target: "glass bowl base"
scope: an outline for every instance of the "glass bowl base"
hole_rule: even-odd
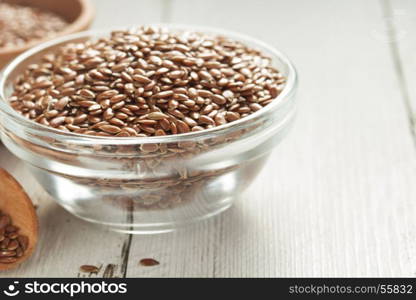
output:
[[[233,197],[231,197],[225,201],[221,201],[221,205],[218,205],[210,211],[204,213],[206,214],[196,216],[187,220],[183,220],[174,222],[154,223],[123,223],[125,224],[110,223],[94,220],[78,214],[69,208],[64,207],[68,212],[80,219],[87,222],[100,228],[104,228],[115,232],[127,234],[146,235],[158,234],[171,232],[177,230],[190,226],[196,223],[204,221],[208,219],[216,216],[224,212],[231,207],[236,199]],[[134,213],[130,216],[134,218]]]

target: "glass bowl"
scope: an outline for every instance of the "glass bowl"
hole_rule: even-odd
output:
[[[227,209],[250,184],[260,171],[271,151],[287,133],[295,114],[295,92],[297,84],[296,70],[286,56],[264,43],[240,34],[209,28],[163,25],[171,29],[196,31],[225,36],[242,42],[265,53],[272,58],[272,63],[287,79],[284,89],[269,105],[242,119],[203,131],[157,137],[112,138],[90,136],[60,131],[31,121],[18,114],[8,105],[7,100],[11,94],[13,82],[29,64],[37,62],[43,54],[65,44],[99,38],[108,35],[110,31],[79,33],[44,43],[20,55],[5,68],[0,83],[0,111],[1,137],[4,144],[12,153],[24,161],[37,180],[56,201],[71,213],[85,220],[107,226],[113,230],[132,233],[153,233],[169,231],[184,225],[213,216]]]

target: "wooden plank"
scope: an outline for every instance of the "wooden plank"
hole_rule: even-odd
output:
[[[40,238],[38,246],[33,257],[17,269],[1,273],[0,277],[89,277],[93,276],[124,277],[127,264],[130,236],[111,232],[93,226],[74,217],[59,207],[31,176],[22,163],[15,158],[4,147],[0,145],[0,166],[6,168],[20,181],[33,200],[39,207],[37,211],[40,221]],[[115,1],[107,0],[96,0],[95,4],[97,13],[93,29],[98,29],[122,26],[137,23],[152,23],[161,21],[161,1],[154,1],[148,0],[137,2],[122,0]],[[96,275],[79,273],[79,267],[84,264],[92,264],[100,267],[100,272]]]
[[[374,36],[374,30],[383,20],[379,3],[359,1],[342,2],[324,1],[258,1],[241,5],[241,1],[176,1],[171,3],[172,13],[158,1],[121,1],[99,0],[95,28],[159,21],[157,14],[162,11],[164,21],[223,27],[247,33],[264,40],[289,53],[297,65],[301,76],[300,111],[295,129],[274,154],[264,170],[243,199],[221,216],[174,233],[155,236],[133,237],[127,276],[202,277],[225,276],[413,276],[416,263],[415,189],[416,172],[413,149],[400,88],[390,56],[389,45]],[[25,172],[21,164],[2,149],[0,163],[20,179],[35,200],[40,202],[41,241],[33,259],[17,270],[3,273],[0,276],[76,276],[79,264],[116,264],[114,276],[124,276],[121,264],[126,262],[121,253],[130,237],[102,231],[80,221],[59,209]],[[399,45],[407,79],[413,78],[414,48],[414,37],[410,36]],[[160,266],[152,268],[138,267],[138,259],[152,256],[161,262]],[[130,9],[120,9],[120,1]],[[45,240],[57,241],[50,245]],[[90,246],[82,245],[88,239]],[[415,99],[410,89],[411,99]]]
[[[232,0],[194,1],[178,0],[173,2],[170,18],[173,22],[221,27],[249,34],[265,41],[288,53],[298,67],[301,81],[298,97],[300,111],[295,129],[272,156],[264,170],[241,201],[220,217],[176,233],[150,237],[133,237],[128,276],[172,276],[177,277],[200,276],[214,277],[227,276],[255,277],[270,276],[413,276],[416,265],[416,224],[414,217],[416,210],[416,161],[406,113],[388,46],[373,36],[374,26],[383,20],[379,1],[282,1],[244,1]],[[153,268],[138,268],[137,261],[144,256],[151,256],[161,261],[161,265]]]

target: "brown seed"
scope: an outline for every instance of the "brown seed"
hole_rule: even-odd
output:
[[[205,129],[203,127],[199,126],[194,126],[192,129],[193,132],[199,131],[203,131]]]
[[[112,97],[111,96],[110,103],[112,104],[117,103],[126,99],[127,97],[127,96],[123,94],[119,94],[117,95],[116,95]]]
[[[110,123],[119,127],[125,126],[125,123],[119,119],[115,118],[113,118],[109,120],[109,124]]]
[[[81,101],[76,104],[78,104],[82,107],[84,107],[88,108],[94,105],[98,105],[97,104],[95,101]],[[101,106],[100,107],[101,109]]]
[[[184,122],[180,120],[177,120],[176,122],[177,128],[180,134],[181,133],[186,133],[190,131],[190,129],[187,123]]]
[[[184,120],[190,127],[193,127],[197,125],[197,122],[193,119],[189,117],[185,117]]]
[[[145,125],[152,126],[157,124],[157,121],[156,120],[144,119],[138,119],[137,118],[136,123],[141,123],[139,124]]]
[[[117,134],[115,135],[118,137],[130,137],[130,134],[129,133],[122,130]]]
[[[58,127],[58,126],[63,124],[65,122],[65,118],[67,118],[63,116],[61,117],[56,117],[52,119],[49,123],[52,127]]]
[[[124,120],[129,118],[130,117],[126,114],[121,112],[119,112],[115,114],[115,117],[121,120]]]
[[[155,97],[160,98],[165,98],[170,97],[174,95],[173,91],[169,90],[165,91],[163,91],[156,94]]]
[[[87,89],[81,89],[79,93],[82,96],[88,99],[94,99],[96,97],[95,93]]]
[[[285,77],[272,67],[271,59],[259,52],[239,42],[223,37],[209,36],[191,33],[184,35],[166,29],[141,27],[133,30],[115,31],[107,38],[72,44],[56,49],[55,54],[47,54],[40,63],[30,65],[22,72],[15,85],[10,101],[12,107],[26,117],[46,126],[50,126],[61,130],[91,135],[124,137],[133,136],[158,136],[204,130],[237,120],[257,111],[272,101],[280,92],[285,82]],[[184,150],[176,148],[169,152],[180,151]]]
[[[114,114],[112,108],[108,108],[104,111],[103,116],[105,120],[109,120],[109,119],[113,118]]]
[[[13,249],[9,249],[7,250],[0,250],[0,257],[12,257],[16,255],[16,252],[11,250],[15,250]]]
[[[41,89],[50,87],[54,84],[50,81],[44,80],[46,81],[35,82],[37,83],[33,84],[33,88],[41,88]]]
[[[148,78],[144,76],[137,74],[136,74],[132,76],[133,80],[141,83],[147,84],[151,82],[152,81]]]
[[[7,248],[9,250],[14,250],[18,248],[19,244],[17,240],[14,239],[10,241]]]
[[[177,134],[178,132],[178,130],[176,124],[174,122],[170,122],[170,130],[172,134]]]
[[[91,265],[84,265],[80,266],[80,271],[86,273],[98,273],[99,269],[98,267]]]
[[[75,125],[69,124],[65,126],[67,127],[66,128],[71,131],[75,131],[74,132],[80,129],[80,127]]]
[[[8,238],[11,239],[17,239],[17,238],[19,235],[17,231],[15,232],[8,233]],[[4,240],[5,237],[3,236],[1,236],[0,240]]]
[[[207,116],[203,115],[201,115],[199,119],[200,122],[204,124],[213,125],[215,125],[215,123],[213,119]]]
[[[55,109],[59,110],[60,111],[64,109],[68,103],[69,103],[70,99],[69,97],[64,97],[60,99],[55,105]]]
[[[213,80],[213,79],[212,75],[209,72],[205,71],[199,71],[198,74],[201,78],[208,81]]]
[[[198,96],[208,98],[212,96],[213,96],[212,92],[211,92],[207,90],[199,90],[197,91],[198,95]]]
[[[170,110],[173,110],[177,108],[179,104],[178,101],[171,99],[173,100],[169,100],[168,105],[168,106]]]
[[[234,93],[233,92],[229,90],[224,90],[226,91],[223,91],[222,95],[227,99],[232,99],[234,97]]]
[[[0,263],[13,263],[17,261],[18,259],[14,257],[0,257]]]
[[[7,236],[0,244],[0,249],[7,249],[8,245],[10,241],[10,240]]]
[[[137,131],[135,129],[128,127],[122,129],[123,132],[127,132],[130,136],[135,136],[137,135]]]
[[[17,259],[18,258],[22,256],[23,254],[23,250],[19,247],[15,250],[16,254]]]
[[[105,91],[99,94],[96,98],[98,100],[106,99],[111,98],[118,94],[118,91],[116,90],[109,90]]]
[[[98,128],[103,131],[111,134],[115,134],[120,132],[122,130],[119,127],[111,125],[103,125]]]
[[[111,106],[112,109],[115,110],[116,110],[120,109],[124,107],[125,103],[124,101],[121,101]]]
[[[212,99],[216,104],[221,105],[226,103],[227,101],[223,96],[214,94],[213,96],[212,94]]]
[[[141,259],[139,263],[140,263],[140,265],[148,267],[159,265],[160,263],[156,260],[152,258],[143,258],[145,259]]]
[[[185,116],[182,112],[177,109],[169,111],[169,114],[181,119],[183,119]]]
[[[8,225],[5,229],[5,231],[6,233],[10,233],[18,231],[18,227],[17,227],[13,225]]]
[[[28,237],[24,236],[25,235],[20,235],[17,239],[19,243],[19,244],[23,251],[25,251],[28,247],[29,242]]]
[[[276,98],[279,94],[279,89],[274,86],[269,90],[270,92],[270,96],[271,94],[272,98]]]
[[[153,112],[151,113],[150,113],[146,116],[151,120],[161,120],[167,118],[168,116],[160,112]]]
[[[144,125],[139,125],[140,129],[143,131],[144,131],[149,134],[154,134],[156,130],[152,127]]]
[[[74,94],[76,90],[73,88],[68,88],[64,89],[59,93],[63,96],[69,96]]]
[[[74,118],[74,124],[78,124],[82,123],[88,119],[88,115],[84,114],[82,114]]]
[[[169,72],[169,69],[165,67],[161,67],[163,68],[159,68],[156,72],[155,74],[157,75],[161,75],[166,73]]]
[[[257,103],[253,103],[249,105],[250,109],[255,112],[256,111],[260,110],[262,107],[260,104]]]
[[[206,105],[200,112],[200,113],[205,115],[210,113],[213,109],[213,105],[209,104],[210,105]]]
[[[218,125],[218,126],[226,124],[227,122],[223,114],[221,113],[217,113],[219,114],[216,114],[214,118],[216,125]]]
[[[125,81],[129,82],[133,82],[133,79],[131,75],[126,72],[121,72],[121,76]]]
[[[93,112],[91,111],[95,111],[101,109],[101,105],[99,104],[92,104],[94,105],[90,105],[88,108],[88,111]]]
[[[86,67],[90,68],[96,66],[104,61],[102,58],[98,57],[94,57],[90,59],[89,59],[83,63]]]
[[[177,71],[172,71],[167,74],[169,78],[176,79],[181,78],[184,74],[184,72],[179,70],[175,70]]]
[[[161,136],[166,135],[166,132],[162,129],[157,129],[155,133],[155,136]]]
[[[9,216],[7,215],[2,215],[0,218],[0,229],[4,229],[9,225],[11,221]]]
[[[177,99],[179,101],[186,101],[190,100],[186,94],[182,93],[177,93],[174,95],[174,99]]]

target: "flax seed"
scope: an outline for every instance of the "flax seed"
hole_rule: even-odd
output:
[[[111,125],[103,125],[99,127],[99,129],[105,132],[112,134],[116,134],[120,132],[122,130],[119,127]]]
[[[18,260],[18,258],[22,256],[27,248],[28,247],[29,241],[27,237],[19,233],[19,227],[12,224],[12,220],[9,215],[5,214],[0,211],[0,264],[12,263]],[[23,243],[24,247],[21,247]]]
[[[134,136],[158,136],[199,131],[235,121],[261,109],[278,96],[285,82],[285,78],[271,66],[270,59],[259,52],[239,42],[222,37],[211,36],[200,33],[191,33],[191,38],[168,30],[157,28],[150,29],[142,27],[137,29],[113,31],[109,38],[63,46],[54,53],[47,54],[38,62],[28,67],[14,86],[15,91],[10,99],[10,105],[24,116],[44,125],[54,127],[60,130],[92,135],[125,137]]]
[[[141,259],[139,263],[141,265],[147,267],[155,266],[161,264],[158,261],[152,258],[143,258],[145,259]]]
[[[219,105],[225,104],[227,101],[224,97],[220,95],[214,95],[216,94],[212,95],[212,97],[211,97],[214,102]]]
[[[215,124],[214,120],[210,117],[209,116],[201,115],[199,119],[199,120],[202,124],[215,125]]]
[[[80,266],[80,271],[86,273],[98,273],[99,269],[97,266],[89,265],[84,265]]]
[[[181,133],[186,133],[190,131],[190,129],[187,123],[184,122],[180,120],[177,120],[176,122],[177,128],[180,134]]]
[[[66,107],[70,100],[68,97],[64,97],[62,98],[55,104],[55,108],[60,111],[61,111]]]
[[[144,76],[137,74],[136,74],[132,76],[133,80],[141,83],[147,84],[151,82],[152,81],[148,78]]]
[[[146,116],[151,120],[161,120],[167,118],[168,116],[160,112],[153,112],[151,113],[150,113]]]
[[[58,126],[63,124],[65,121],[65,117],[61,116],[63,117],[56,117],[54,118],[49,122],[50,126],[54,127],[58,127]]]

